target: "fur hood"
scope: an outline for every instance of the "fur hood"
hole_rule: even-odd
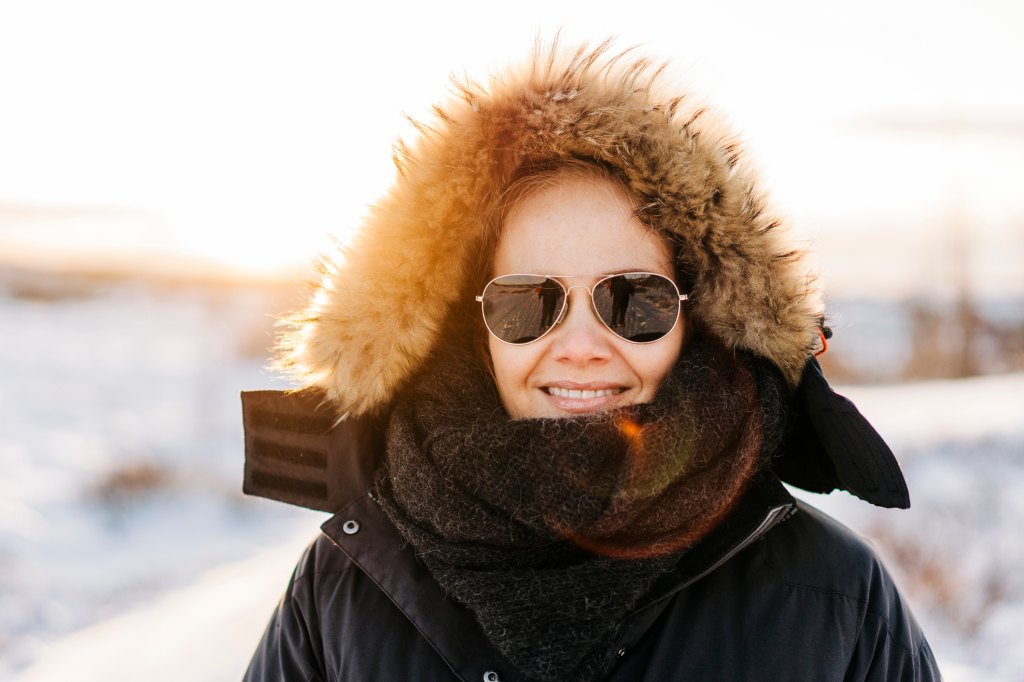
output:
[[[341,415],[369,415],[385,408],[433,350],[443,323],[453,305],[472,301],[473,265],[503,189],[523,164],[562,157],[592,158],[615,168],[641,198],[648,221],[680,245],[680,259],[695,279],[687,311],[728,344],[772,360],[793,387],[818,344],[823,305],[802,253],[789,246],[735,138],[687,94],[665,87],[659,65],[628,52],[614,54],[605,43],[595,49],[562,50],[556,45],[536,48],[525,66],[493,76],[487,84],[455,83],[455,97],[434,109],[436,118],[428,124],[416,123],[420,138],[410,145],[396,144],[397,176],[390,190],[374,206],[349,247],[325,258],[324,277],[306,310],[290,319],[281,344],[281,362],[304,386],[322,389]]]

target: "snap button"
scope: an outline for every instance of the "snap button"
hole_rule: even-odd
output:
[[[621,647],[621,649],[620,647],[616,653],[618,657],[623,657],[626,653],[627,650],[625,646]]]
[[[360,529],[360,525],[358,521],[352,520],[347,520],[343,525],[343,531],[347,534],[351,535],[357,533]]]
[[[500,676],[494,671],[486,671],[483,676],[484,682],[500,682]]]

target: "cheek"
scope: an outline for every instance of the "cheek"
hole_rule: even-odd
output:
[[[523,405],[528,396],[527,381],[536,362],[536,349],[532,346],[513,346],[501,342],[491,337],[488,343],[497,388],[503,404],[510,416],[515,417],[522,411]]]
[[[634,346],[630,347],[631,366],[642,382],[643,386],[641,401],[645,402],[652,399],[658,388],[672,370],[681,355],[683,342],[683,334],[678,327],[670,337],[649,346]]]

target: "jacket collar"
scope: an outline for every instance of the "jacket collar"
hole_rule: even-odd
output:
[[[336,545],[375,583],[440,655],[460,679],[476,681],[482,679],[487,671],[497,671],[502,681],[507,682],[520,679],[483,634],[470,612],[449,598],[416,558],[412,547],[401,538],[368,489],[349,503],[321,526],[323,532]]]

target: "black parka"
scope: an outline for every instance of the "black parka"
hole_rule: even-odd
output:
[[[607,653],[606,680],[808,680],[941,680],[927,641],[884,567],[869,546],[843,526],[809,505],[796,501],[771,473],[755,483],[724,523],[685,556],[674,571],[660,580],[620,626],[617,642]],[[470,613],[448,598],[402,539],[369,493],[378,440],[360,434],[358,422],[345,427],[345,475],[333,477],[331,496],[342,503],[300,560],[249,667],[245,680],[355,681],[374,680],[495,680],[511,682],[525,679],[488,642]],[[262,483],[293,491],[298,487],[279,478],[266,477]],[[246,425],[250,442],[267,442],[251,424]],[[271,457],[280,463],[289,446],[281,443]]]

